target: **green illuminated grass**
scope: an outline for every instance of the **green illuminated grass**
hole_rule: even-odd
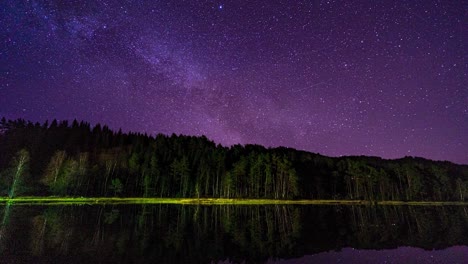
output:
[[[238,199],[216,198],[152,198],[130,197],[125,198],[115,197],[41,197],[33,196],[31,197],[17,197],[11,199],[7,197],[0,197],[0,204],[33,205],[55,205],[106,204],[191,204],[214,205],[299,205],[370,205],[374,204],[383,205],[407,205],[430,206],[455,205],[468,206],[468,202],[420,201],[381,201],[373,202],[361,200],[286,200],[264,199]]]

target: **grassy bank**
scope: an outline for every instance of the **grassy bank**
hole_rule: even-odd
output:
[[[0,204],[34,205],[69,204],[69,205],[92,204],[191,204],[214,205],[270,205],[274,204],[281,205],[366,205],[404,205],[427,206],[436,206],[449,205],[468,206],[468,202],[438,201],[379,201],[349,200],[286,200],[264,199],[237,199],[215,198],[152,198],[130,197],[125,198],[115,197],[36,197],[17,197],[11,199],[7,197],[0,197]]]

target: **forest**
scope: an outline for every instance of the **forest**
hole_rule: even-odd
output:
[[[284,147],[268,148],[258,145],[235,145],[228,147],[216,144],[204,136],[164,135],[151,135],[131,132],[113,131],[106,126],[76,120],[72,122],[55,120],[41,124],[23,120],[7,120],[3,118],[0,122],[0,196],[72,196],[95,197],[101,196],[138,197],[199,197],[291,199],[343,199],[377,201],[388,200],[415,201],[466,201],[468,194],[468,165],[460,165],[445,161],[434,161],[416,157],[407,157],[392,160],[363,156],[331,157]]]

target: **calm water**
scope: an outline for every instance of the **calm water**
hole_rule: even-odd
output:
[[[108,205],[100,206],[5,206],[0,208],[0,263],[175,263],[250,263],[254,262],[319,263],[468,263],[468,207],[389,207],[341,206],[193,206],[171,205]]]

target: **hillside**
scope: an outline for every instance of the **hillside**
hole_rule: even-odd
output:
[[[464,201],[468,195],[468,166],[419,158],[407,157],[395,160],[387,160],[376,157],[356,156],[335,158],[289,148],[267,148],[257,145],[235,145],[229,148],[218,145],[204,137],[165,135],[152,136],[144,134],[116,132],[98,124],[92,128],[89,123],[73,121],[71,125],[66,121],[40,124],[19,120],[2,120],[0,124],[0,196],[16,195],[103,196],[145,197],[213,197],[236,198],[309,199],[342,199],[436,201]]]

